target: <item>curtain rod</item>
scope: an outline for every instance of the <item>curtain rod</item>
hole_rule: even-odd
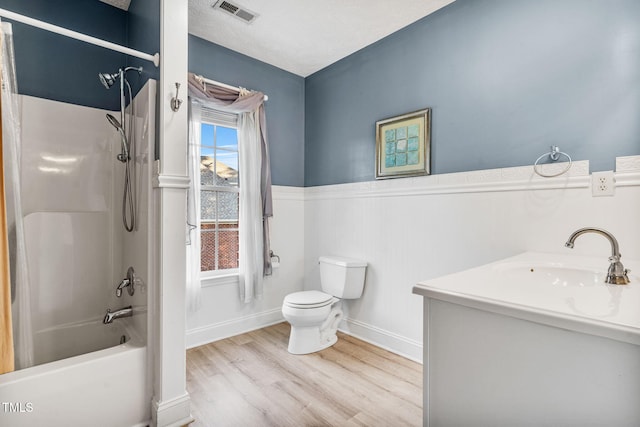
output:
[[[231,90],[238,92],[240,91],[240,88],[238,87],[226,84],[210,79],[204,77],[200,75],[196,76],[206,83],[214,85]],[[268,95],[264,94],[264,101],[268,101]]]
[[[123,46],[74,31],[25,16],[4,9],[0,9],[0,16],[19,22],[58,34],[95,45],[132,56],[153,62],[157,68],[159,64],[159,53],[152,55],[145,53]]]

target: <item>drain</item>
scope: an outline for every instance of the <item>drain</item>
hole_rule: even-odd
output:
[[[120,339],[120,344],[124,344],[127,340],[126,335],[122,335]]]

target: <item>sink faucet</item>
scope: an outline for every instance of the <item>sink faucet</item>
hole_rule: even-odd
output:
[[[117,310],[113,312],[108,308],[103,321],[104,324],[108,324],[112,323],[116,319],[126,317],[131,317],[133,313],[132,306],[130,306]]]
[[[602,229],[588,227],[577,230],[573,233],[571,235],[565,244],[566,248],[573,248],[576,239],[581,235],[587,233],[594,233],[599,234],[608,239],[611,244],[612,252],[611,256],[609,258],[610,264],[605,282],[609,284],[628,284],[629,282],[628,274],[629,270],[625,269],[623,265],[620,261],[621,256],[619,249],[618,242],[612,234]]]

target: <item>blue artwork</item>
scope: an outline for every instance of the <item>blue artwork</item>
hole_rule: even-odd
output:
[[[376,122],[376,179],[386,178],[430,175],[430,108]]]
[[[403,126],[391,129],[386,129],[384,132],[385,168],[393,168],[419,164],[419,125]]]

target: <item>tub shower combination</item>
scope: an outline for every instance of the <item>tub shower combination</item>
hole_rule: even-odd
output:
[[[10,402],[16,410],[0,412],[0,424],[15,426],[51,425],[93,425],[98,420],[112,426],[146,425],[150,417],[151,390],[147,346],[147,295],[145,282],[150,270],[149,246],[150,156],[154,141],[155,81],[149,80],[121,114],[119,121],[107,111],[25,96],[22,96],[22,149],[23,187],[22,198],[26,255],[30,286],[33,365],[0,376],[0,402]],[[124,68],[109,77],[127,86]],[[101,74],[101,81],[109,81]],[[123,387],[128,392],[118,393]]]

